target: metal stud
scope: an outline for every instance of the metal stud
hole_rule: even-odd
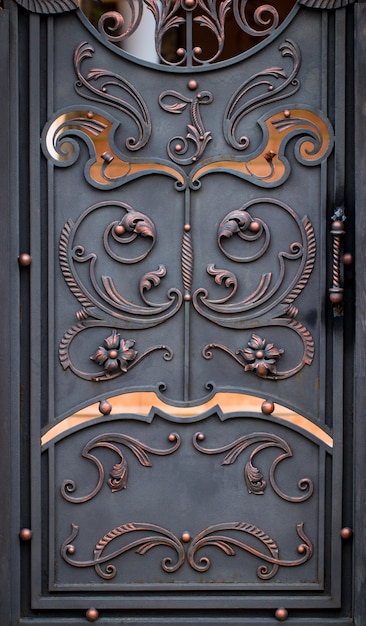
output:
[[[284,621],[287,619],[288,615],[288,611],[284,608],[278,608],[275,613],[275,615],[276,619],[280,621]]]
[[[26,267],[30,265],[32,261],[32,257],[27,253],[22,253],[19,257],[19,265],[23,267]]]
[[[91,607],[86,612],[86,617],[88,621],[92,622],[96,621],[99,617],[99,613],[95,608]]]
[[[348,527],[344,527],[341,531],[341,538],[344,540],[348,540],[352,538],[353,533],[352,529]]]
[[[273,402],[268,401],[264,401],[262,404],[261,408],[262,412],[266,415],[271,415],[269,414],[273,413],[275,406]]]
[[[20,540],[24,542],[26,542],[30,541],[32,537],[32,533],[31,529],[27,528],[22,528],[19,534]]]
[[[104,400],[99,403],[99,411],[104,415],[108,415],[110,414],[112,409],[112,405],[106,400]]]

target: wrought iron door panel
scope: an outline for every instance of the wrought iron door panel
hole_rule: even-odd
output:
[[[61,488],[54,491],[55,521],[50,543],[61,547],[52,557],[50,569],[50,590],[88,589],[91,583],[95,589],[103,589],[107,581],[109,589],[167,588],[236,589],[246,582],[259,589],[297,588],[297,571],[300,567],[303,589],[323,589],[322,573],[319,567],[323,559],[319,545],[324,531],[318,513],[321,483],[324,479],[324,443],[312,440],[263,418],[232,418],[223,423],[214,415],[198,423],[170,423],[155,417],[151,424],[137,427],[130,421],[113,420],[107,424],[93,426],[63,438],[49,447],[51,464],[50,473]],[[271,537],[266,530],[271,509],[277,513],[271,521]],[[66,456],[69,460],[67,470],[63,462]],[[98,522],[91,522],[96,513],[96,505]]]
[[[42,31],[41,49],[48,51],[48,84],[39,93],[41,150],[40,172],[48,175],[39,183],[44,204],[31,228],[35,262],[31,280],[48,294],[41,313],[47,321],[48,345],[37,351],[37,323],[33,326],[32,357],[47,374],[47,383],[32,374],[32,434],[41,444],[32,448],[32,470],[39,488],[32,498],[32,609],[41,611],[92,610],[87,615],[92,622],[101,610],[107,621],[128,610],[209,610],[260,610],[281,620],[292,610],[330,611],[340,606],[342,501],[336,492],[342,481],[342,390],[334,385],[341,371],[341,361],[333,358],[330,338],[333,311],[325,299],[330,285],[341,335],[340,241],[343,235],[343,211],[337,211],[330,220],[327,204],[338,138],[327,55],[344,46],[343,3],[279,2],[270,3],[182,1],[175,4],[137,1],[131,23],[114,13],[104,14],[95,29],[73,1],[62,5],[41,0],[40,6],[18,1],[30,11],[32,37]],[[123,49],[139,26],[142,7],[151,14],[155,31],[156,62],[136,58]],[[233,57],[228,23],[240,41]],[[47,247],[36,248],[42,232],[49,234]],[[174,32],[176,49],[171,57],[167,43]],[[37,297],[31,306],[34,319],[39,315]],[[43,93],[47,93],[47,115],[41,106]],[[37,12],[63,14],[40,17]]]

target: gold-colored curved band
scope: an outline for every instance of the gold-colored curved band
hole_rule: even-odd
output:
[[[262,405],[265,399],[259,397],[235,393],[221,392],[217,393],[208,401],[202,404],[194,406],[174,406],[163,401],[153,392],[133,392],[112,397],[108,400],[112,408],[110,416],[129,415],[147,417],[155,412],[175,418],[199,418],[215,410],[222,416],[247,413],[254,414],[262,414]],[[276,402],[272,417],[281,423],[296,426],[305,432],[311,435],[330,448],[333,448],[333,439],[324,429],[307,418]],[[79,425],[86,425],[97,418],[104,419],[99,409],[99,403],[94,403],[65,418],[48,429],[41,438],[41,445],[49,444],[52,440],[60,435],[64,435],[70,430]]]

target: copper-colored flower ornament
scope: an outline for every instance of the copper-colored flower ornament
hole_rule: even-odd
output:
[[[136,358],[137,352],[133,347],[136,341],[129,339],[121,339],[120,334],[114,329],[111,334],[104,341],[104,346],[99,346],[96,352],[90,358],[98,364],[102,366],[106,373],[111,375],[119,370],[122,372],[127,372],[128,364]]]
[[[266,340],[253,333],[251,338],[248,342],[248,347],[237,351],[237,353],[241,354],[246,362],[244,369],[246,371],[254,371],[258,376],[263,377],[267,376],[269,374],[276,374],[276,360],[284,353],[284,349],[276,348],[273,343],[267,343]]]

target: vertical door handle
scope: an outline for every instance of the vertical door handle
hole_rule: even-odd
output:
[[[332,218],[333,222],[332,225],[331,234],[333,238],[332,251],[332,285],[329,289],[329,296],[330,300],[335,307],[341,305],[343,301],[343,291],[341,271],[341,261],[342,239],[345,232],[344,225],[345,217],[343,208],[337,208]]]

